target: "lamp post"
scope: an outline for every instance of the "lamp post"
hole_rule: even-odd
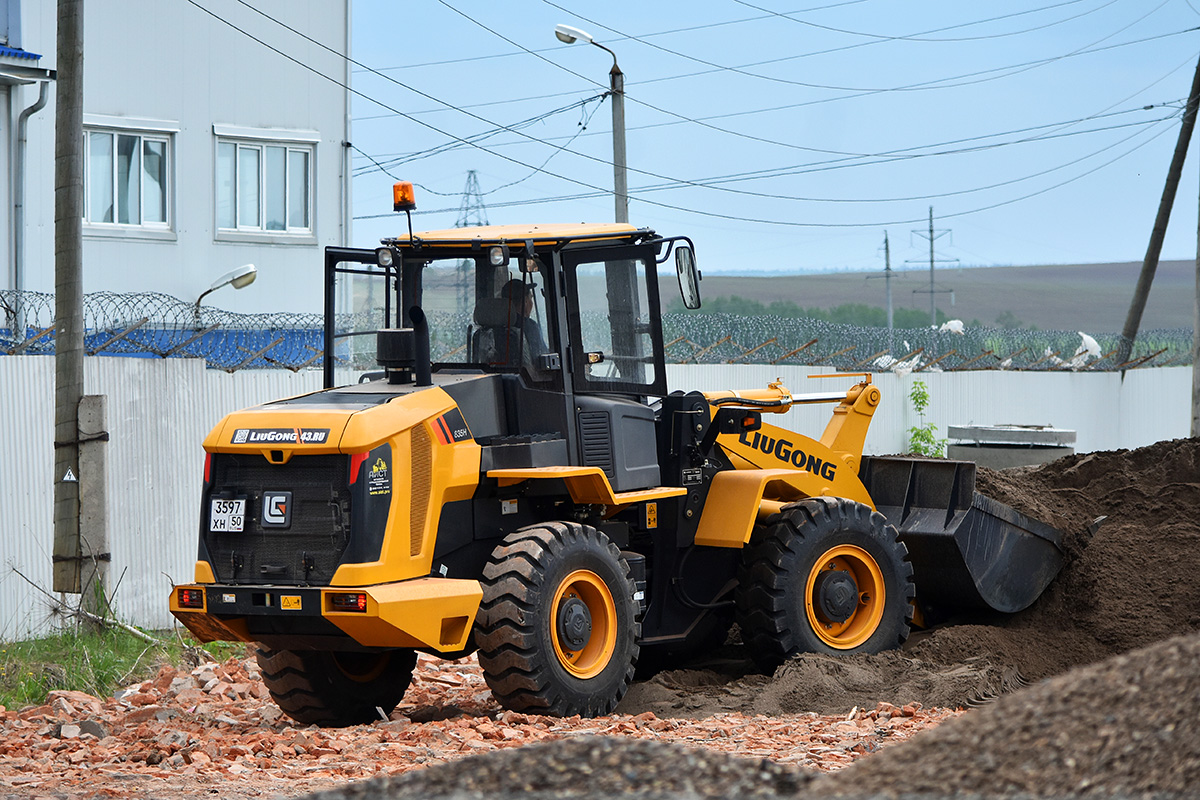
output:
[[[201,293],[195,304],[194,313],[197,324],[199,323],[201,301],[210,293],[227,285],[231,285],[236,289],[241,289],[253,283],[256,278],[257,272],[256,267],[252,264],[245,264],[217,278],[208,289]]]
[[[594,45],[607,52],[613,57],[613,65],[610,71],[610,93],[612,100],[615,219],[618,223],[628,223],[628,196],[626,154],[624,104],[624,76],[617,63],[616,54],[610,49],[596,42],[591,35],[577,28],[563,24],[555,26],[555,34],[559,41],[570,44],[578,40]]]

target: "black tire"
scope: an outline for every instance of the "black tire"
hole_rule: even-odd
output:
[[[635,589],[628,566],[615,545],[601,532],[585,525],[552,521],[510,533],[494,551],[483,573],[483,597],[474,632],[484,677],[497,701],[507,709],[559,716],[579,715],[589,717],[610,713],[624,695],[634,675],[638,655]]]
[[[900,646],[910,633],[914,595],[913,572],[905,545],[897,539],[897,532],[882,515],[861,504],[842,499],[824,497],[807,499],[787,506],[758,531],[744,554],[735,598],[743,640],[757,664],[769,672],[794,653],[809,652],[837,654],[874,653]]]
[[[409,686],[416,661],[416,651],[404,649],[368,653],[276,650],[260,646],[256,653],[263,680],[275,702],[285,714],[300,723],[332,727],[342,727],[380,720],[378,708],[386,715],[391,713]]]

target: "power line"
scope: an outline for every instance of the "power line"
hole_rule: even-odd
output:
[[[852,87],[835,86],[798,81],[747,71],[740,67],[724,65],[700,58],[650,42],[636,36],[623,32],[573,11],[551,0],[542,0],[543,3],[617,35],[623,39],[636,41],[660,51],[723,71],[783,84],[820,89],[844,91],[875,91]],[[1112,4],[1118,0],[1108,0],[1104,5],[1067,19],[1021,31],[977,37],[969,37],[961,39],[923,39],[918,36],[879,36],[874,38],[880,41],[936,41],[949,42],[996,38],[1039,30],[1079,18]],[[845,33],[848,32],[799,20],[787,15],[769,12],[770,16],[781,16],[792,22]],[[747,3],[740,3],[761,11],[767,10]],[[1068,0],[1070,4],[1081,0]],[[877,42],[859,44],[873,44]]]
[[[419,125],[456,140],[466,141],[435,126],[413,118],[353,88],[267,43],[201,5],[195,0],[184,0],[192,6],[295,64],[357,96],[364,98],[409,119]],[[763,218],[741,217],[703,209],[695,209],[642,198],[637,199],[651,206],[720,219],[793,227],[863,227],[866,223],[808,223],[789,220],[772,220]],[[1099,167],[1056,185],[1013,200],[1005,201],[981,208],[947,215],[953,217],[990,209],[1032,197],[1079,179],[1130,154],[1158,136],[1161,132],[1143,143]],[[243,0],[237,0],[242,4],[311,42],[344,58],[352,63],[358,63],[345,54],[336,51],[254,8]],[[548,175],[606,195],[609,191],[580,180],[548,171]],[[491,150],[476,143],[466,143],[499,158],[536,171],[540,168]],[[887,224],[911,224],[913,219],[886,223],[872,222],[872,227]],[[641,170],[631,171],[667,180],[671,179]],[[430,99],[438,99],[407,86],[411,90]],[[685,185],[692,182],[679,181]],[[538,141],[534,136],[531,140]]]
[[[663,184],[638,187],[632,191],[641,192],[658,191],[692,187],[718,189],[722,184],[800,175],[853,167],[872,166],[919,158],[974,153],[1019,144],[1026,144],[1127,128],[1152,126],[1180,116],[1173,114],[1166,117],[1076,131],[1057,132],[1043,136],[962,148],[921,153],[905,153],[899,150],[877,156],[873,160],[850,162],[846,159],[693,179],[685,183],[673,181]],[[879,203],[934,199],[979,192],[1027,181],[1074,165],[1120,145],[1137,135],[1138,131],[1128,137],[1120,139],[1084,156],[1032,174],[985,186],[930,195],[884,198],[829,198],[803,197],[745,190],[738,193],[770,199],[828,203]],[[1046,128],[1062,128],[1072,123],[1059,122],[1003,133],[958,140],[941,145],[976,141]],[[1131,110],[1099,116],[1106,117],[1135,112]],[[359,168],[358,174],[362,174],[368,168]]]
[[[757,109],[692,118],[665,111],[640,101],[635,101],[673,117],[671,121],[631,127],[629,131],[646,130],[688,123],[703,123],[710,120],[731,118],[800,108],[896,91],[954,88],[980,83],[984,81],[970,81],[958,84],[950,82],[996,73],[1003,73],[987,80],[999,79],[1024,71],[1026,67],[1035,67],[1072,57],[1097,53],[1128,46],[1147,43],[1169,37],[1197,31],[1200,27],[1194,27],[1126,42],[998,67],[981,71],[894,87],[856,91],[852,93]],[[453,106],[443,103],[443,108],[424,109],[408,112],[414,115],[440,113],[578,95],[578,90]],[[721,70],[708,70],[670,76],[633,81],[626,85],[636,87],[656,83],[711,74]],[[742,65],[735,69],[772,64],[805,56],[790,56]],[[354,117],[355,122],[394,119],[394,114]],[[812,149],[793,144],[755,137],[749,137],[771,144],[798,149]],[[748,135],[714,126],[708,126],[720,132],[743,137]],[[523,51],[527,54],[546,51]]]
[[[1067,53],[1012,65],[998,67],[957,76],[929,80],[903,86],[866,89],[797,83],[798,85],[823,89],[845,91],[849,94],[828,98],[822,98],[793,106],[797,107],[889,92],[950,88],[985,82],[981,80],[964,80],[994,73],[1005,73],[986,80],[1002,78],[1022,71],[1080,55],[1086,55],[1135,44],[1140,44],[1200,29],[1195,27],[1102,47],[1095,46],[1137,24],[1167,4],[1171,0],[1164,0],[1159,5],[1146,14],[1118,30],[1088,45]],[[719,69],[711,69],[660,78],[653,78],[636,82],[637,86],[679,79],[704,76],[723,71]],[[776,64],[805,57],[805,55],[779,57],[742,65],[738,69]],[[863,43],[855,46],[865,46],[870,43]],[[950,83],[951,81],[965,81],[960,83]]]
[[[517,130],[532,126],[558,114],[577,109],[586,109],[587,104],[598,100],[602,101],[606,95],[600,94],[535,116],[503,127],[497,127],[465,138],[471,142],[477,143],[510,130]],[[392,167],[418,159],[440,154],[466,146],[458,142],[449,142],[419,151],[388,157],[387,166]],[[356,176],[365,174],[361,167],[355,172]],[[383,168],[381,163],[375,160],[376,167]],[[374,170],[366,169],[367,173]],[[385,158],[380,155],[375,158]]]
[[[354,70],[352,72],[363,72],[372,71],[385,72],[428,67],[454,65],[478,61],[514,57],[519,53],[509,52],[443,60],[439,61],[377,68],[373,70],[364,69]],[[719,22],[696,25],[643,34],[641,39],[702,30],[769,19],[774,13]],[[844,1],[794,11],[787,13],[798,14],[860,4],[869,0],[842,0]],[[547,53],[567,49],[568,45],[540,49],[537,53]],[[1083,1],[1081,0],[1070,0],[1062,5]]]
[[[786,12],[770,12],[755,16],[677,28],[643,34],[637,36],[621,34],[616,41],[635,40],[641,41],[652,38],[766,20],[779,16],[803,14],[864,3],[868,0],[845,0],[840,2]],[[447,66],[480,61],[516,57],[519,53],[509,52],[392,66],[353,70],[353,72],[364,72],[373,71],[384,72],[440,66]],[[968,27],[1049,10],[1078,3],[1084,0],[1067,0],[1047,6],[1011,13],[981,20],[975,20],[915,34],[908,38],[913,38],[933,33]],[[796,58],[821,55],[871,44],[869,41],[791,57]],[[536,53],[549,53],[567,49],[569,45],[539,49]],[[581,19],[586,19],[572,11],[567,11]],[[1082,14],[1062,21],[1073,20]],[[955,41],[949,39],[930,41]],[[1022,33],[1030,31],[1019,31],[1014,33]],[[1004,36],[1013,34],[998,34]],[[534,99],[543,99],[547,96]]]
[[[815,228],[856,228],[881,227],[886,225],[913,224],[924,221],[920,218],[879,222],[847,223],[813,223],[746,217],[741,217],[661,203],[638,197],[641,202],[678,211],[734,221],[790,227]],[[1055,184],[1018,197],[963,211],[943,215],[943,218],[958,218],[1021,202],[1057,189],[1100,171],[1146,146],[1171,129],[1166,127],[1142,142],[1098,166]],[[594,192],[552,197],[541,197],[490,204],[492,208],[501,208],[604,197],[612,194],[607,189]],[[356,215],[354,220],[364,220],[390,217],[394,214]],[[454,211],[454,207],[414,212],[430,214]]]
[[[576,179],[544,170],[515,158],[490,150],[476,142],[444,131],[429,123],[417,119],[355,89],[274,47],[202,6],[195,0],[184,0],[190,4],[274,52],[347,91],[379,105],[423,127],[512,163],[537,171],[544,171],[548,175],[594,190],[601,188]],[[356,65],[363,66],[361,63],[256,8],[245,0],[236,0],[240,4],[311,43]],[[426,98],[453,108],[449,103],[388,76],[380,76]],[[534,142],[550,146],[547,142],[507,126],[496,126],[503,130],[517,134]],[[684,180],[630,167],[629,171],[663,180]],[[573,155],[602,164],[612,164],[607,160],[572,150],[565,150]],[[496,124],[484,118],[469,112],[463,112],[468,116],[491,125]],[[443,0],[438,1],[457,12]],[[588,80],[577,73],[571,73]]]
[[[627,94],[627,98],[633,102],[664,114],[716,131],[753,141],[806,151],[837,155],[861,157],[863,154],[803,146],[730,130],[717,126],[658,107]],[[453,6],[446,0],[436,0],[442,5],[456,13],[472,23],[513,46],[561,70],[591,83],[599,85],[596,81],[544,57],[493,29]],[[875,94],[887,91],[908,91],[926,88],[949,88],[976,83],[983,81],[969,81],[958,84],[948,84],[944,86],[933,86],[932,84],[987,74],[998,70],[994,69],[946,79],[939,79],[891,89],[860,90],[859,94],[844,95],[842,99]],[[1083,53],[1096,44],[1114,36],[1130,27],[1156,11],[1170,0],[1164,0],[1159,6],[1123,28],[1102,38],[1091,45],[1087,45],[1071,53],[1017,66],[1032,68]],[[822,101],[809,101],[804,103],[798,103],[795,107],[814,104]],[[1098,52],[1108,48],[1099,48],[1091,52]],[[1017,69],[1011,66],[998,69]],[[805,86],[815,87],[811,84],[797,84]],[[817,86],[814,88],[839,88]],[[1200,30],[1199,26],[1189,30]],[[1150,37],[1148,40],[1162,37]],[[828,101],[836,98],[824,98]],[[996,77],[1008,77],[1004,75]]]
[[[860,44],[871,44],[890,41],[907,41],[947,43],[984,40],[1022,34],[1044,30],[1089,15],[1114,4],[1118,0],[1109,0],[1096,7],[1063,19],[1022,30],[971,37],[924,38],[929,34],[996,21],[1043,11],[1062,6],[1075,4],[1081,0],[1072,0],[1053,6],[1030,9],[984,20],[955,25],[911,35],[892,36],[880,34],[875,34],[838,28],[795,18],[795,12],[774,12],[743,0],[733,0],[733,2],[796,23],[826,31],[869,38],[874,41]]]

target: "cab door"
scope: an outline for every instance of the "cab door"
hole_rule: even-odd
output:
[[[564,250],[561,255],[566,288],[570,380],[574,395],[580,463],[602,468],[617,492],[660,485],[660,473],[656,445],[655,413],[647,402],[666,393],[666,383],[654,246],[631,246],[574,251]]]

